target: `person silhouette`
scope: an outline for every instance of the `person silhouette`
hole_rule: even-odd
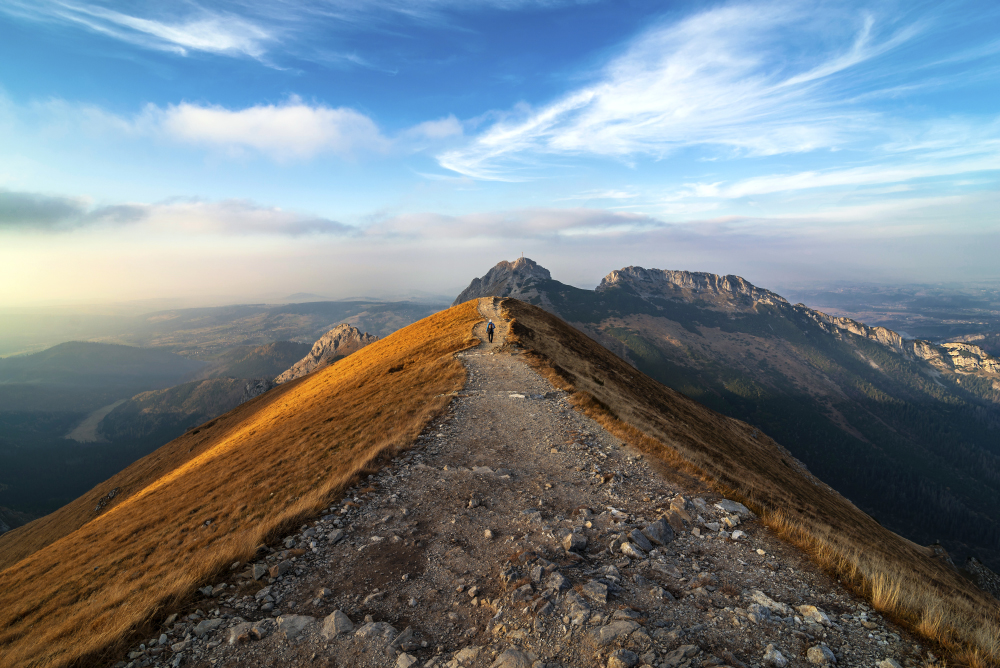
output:
[[[494,336],[495,326],[491,319],[488,323],[487,328],[488,339],[491,344]]]

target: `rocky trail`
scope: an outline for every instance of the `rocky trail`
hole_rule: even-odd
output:
[[[228,577],[202,589],[188,608],[168,618],[159,633],[114,664],[116,668],[155,666],[338,666],[548,668],[583,666],[685,668],[829,665],[895,668],[935,663],[933,655],[813,566],[800,552],[774,538],[747,509],[669,471],[660,471],[580,412],[504,343],[508,328],[493,299],[482,299],[479,311],[499,325],[493,345],[485,343],[485,321],[474,330],[484,344],[457,355],[469,372],[466,386],[442,417],[426,429],[412,449],[347,494],[341,502],[277,546],[261,546],[253,563],[234,564]]]

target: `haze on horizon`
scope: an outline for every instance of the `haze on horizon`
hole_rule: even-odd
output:
[[[484,0],[213,2],[127,4],[93,0],[0,0],[0,306],[177,298],[193,303],[213,295],[251,299],[310,291],[335,298],[420,291],[451,295],[498,261],[527,254],[567,283],[592,288],[610,270],[630,265],[738,274],[771,289],[814,281],[921,282],[1000,281],[996,258],[1000,253],[1000,6],[986,2],[676,2]]]

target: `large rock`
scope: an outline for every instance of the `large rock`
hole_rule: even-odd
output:
[[[391,642],[399,633],[393,626],[385,622],[371,622],[365,624],[357,629],[355,636],[360,638],[369,639],[382,640],[387,644]]]
[[[836,659],[832,651],[826,645],[816,645],[808,649],[806,657],[809,662],[818,665],[828,665],[836,663]]]
[[[524,300],[539,294],[534,287],[538,283],[551,280],[550,272],[530,259],[522,257],[513,262],[503,261],[499,263],[482,277],[473,279],[469,286],[457,297],[452,306],[477,298],[488,297],[511,297]]]
[[[354,630],[354,624],[346,614],[340,610],[336,610],[325,618],[323,624],[321,631],[321,635],[327,639],[331,639],[341,634],[348,633]]]
[[[193,632],[196,637],[200,639],[209,633],[219,628],[224,622],[224,620],[216,618],[217,619],[209,619],[201,621],[194,627]]]
[[[291,640],[298,636],[308,627],[317,621],[314,617],[302,615],[287,615],[278,617],[278,631],[284,634],[287,639]]]
[[[638,664],[639,658],[635,652],[623,649],[620,649],[615,651],[608,657],[607,668],[632,668]]]
[[[768,644],[763,659],[765,663],[776,668],[786,668],[789,662],[778,649],[775,648],[773,644]]]
[[[716,507],[728,513],[737,515],[742,519],[746,519],[750,517],[752,513],[746,506],[738,502],[727,499],[724,499],[715,504]]]
[[[759,590],[754,590],[751,595],[752,601],[784,617],[791,616],[794,612],[791,607],[783,603],[775,601]]]
[[[377,336],[362,332],[353,326],[346,324],[342,324],[329,331],[316,341],[311,350],[305,357],[275,379],[275,384],[281,384],[303,376],[338,360],[378,340]]]
[[[671,542],[674,538],[674,533],[672,528],[665,520],[661,518],[642,529],[642,534],[652,543],[660,546],[664,546]]]
[[[499,655],[489,668],[531,668],[533,661],[531,657],[523,651],[513,648],[509,648]]]
[[[591,640],[596,646],[601,647],[611,644],[619,638],[629,634],[639,628],[638,624],[634,622],[626,620],[621,620],[589,631],[589,636]]]
[[[251,379],[245,384],[241,401],[242,404],[266,392],[275,387],[275,382],[271,379]]]
[[[643,550],[648,552],[654,548],[645,535],[637,529],[633,529],[629,534],[629,538],[632,542]]]

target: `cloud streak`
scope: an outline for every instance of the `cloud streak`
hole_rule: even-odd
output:
[[[862,65],[910,41],[920,31],[915,24],[894,30],[879,24],[873,16],[834,15],[820,8],[818,18],[810,5],[778,2],[760,5],[725,5],[646,32],[603,68],[592,83],[528,113],[511,112],[506,119],[489,128],[466,147],[441,153],[438,160],[443,167],[480,179],[515,180],[547,157],[588,155],[625,159],[641,155],[661,160],[683,146],[712,146],[731,155],[758,156],[805,152],[837,147],[859,139],[880,124],[878,115],[844,103],[830,89],[837,76]],[[800,32],[801,54],[792,59],[781,46],[790,33]],[[808,43],[832,35],[845,44],[820,51]]]
[[[81,27],[102,35],[148,49],[164,51],[186,56],[193,52],[197,52],[262,59],[270,46],[279,38],[273,31],[234,13],[216,12],[197,7],[188,15],[178,17],[164,16],[155,18],[135,16],[91,3],[56,0],[34,0],[27,2],[13,0],[0,9],[23,18]]]

